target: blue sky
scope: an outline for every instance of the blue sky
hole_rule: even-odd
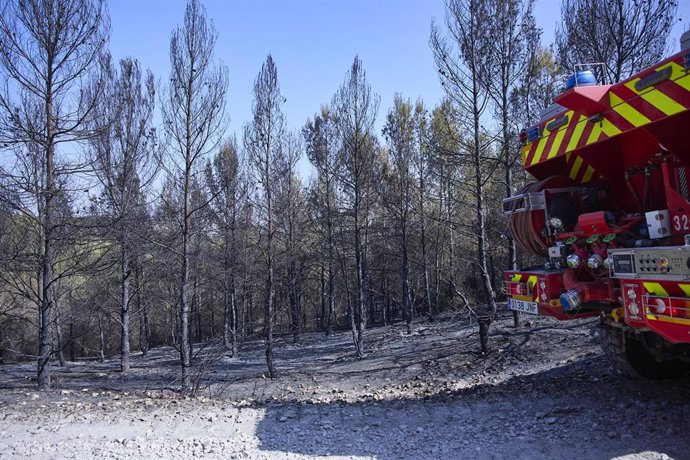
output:
[[[372,89],[382,97],[377,126],[381,126],[396,92],[413,99],[421,97],[429,107],[438,103],[442,96],[428,42],[431,21],[434,17],[442,22],[444,15],[443,0],[202,0],[219,34],[215,55],[229,67],[230,79],[228,106],[231,119],[227,134],[240,133],[250,114],[253,81],[268,53],[272,54],[277,64],[282,93],[287,99],[284,109],[290,129],[300,129],[308,118],[320,109],[321,104],[328,103],[341,83],[356,53],[362,58]],[[166,80],[169,70],[168,55],[170,32],[183,21],[185,0],[111,0],[110,7],[112,29],[110,49],[115,59],[131,55],[152,70],[157,79]],[[542,42],[549,43],[560,15],[560,2],[555,0],[537,0],[535,13],[538,26],[543,29]],[[676,51],[681,31],[690,24],[690,0],[680,0],[679,13],[682,20],[673,31],[671,39],[672,50]]]

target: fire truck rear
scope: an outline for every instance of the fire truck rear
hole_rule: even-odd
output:
[[[690,34],[686,32],[681,40],[682,51],[623,81],[612,85],[597,84],[590,71],[576,72],[540,122],[520,133],[523,168],[538,180],[503,202],[511,235],[523,250],[544,260],[538,267],[505,272],[508,309],[551,316],[561,320],[597,316],[601,318],[600,339],[604,350],[617,368],[631,376],[651,378],[674,378],[685,374],[690,367]]]

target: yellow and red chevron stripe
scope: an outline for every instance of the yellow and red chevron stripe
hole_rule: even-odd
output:
[[[609,103],[611,107],[612,116],[616,117],[617,123],[627,129],[642,126],[686,110],[690,107],[690,79],[682,66],[676,62],[671,61],[655,68],[655,72],[670,71],[670,78],[642,90],[636,89],[636,85],[641,81],[642,77],[637,77],[612,87],[609,92]]]
[[[690,283],[660,280],[641,280],[636,282],[643,287],[645,296],[642,300],[645,327],[660,335],[672,343],[690,343],[690,298]],[[659,306],[663,307],[660,311]]]
[[[596,173],[595,169],[578,155],[572,152],[568,152],[566,155],[566,160],[569,178],[577,183],[585,184],[592,180]]]
[[[679,289],[686,297],[690,297],[690,284],[686,283],[674,283],[644,282],[642,283],[646,293],[653,296],[662,297],[669,297],[669,290],[675,290]],[[655,314],[647,307],[645,307],[645,315],[647,320],[667,322],[670,323],[686,325],[690,325],[690,319],[684,318],[675,318],[665,315]]]
[[[535,289],[537,282],[537,276],[532,274],[524,273],[515,273],[510,276],[510,282],[523,284],[527,290],[524,295],[517,295],[513,294],[512,297],[518,300],[533,301],[537,301],[537,295],[538,297],[537,289]]]
[[[593,169],[581,171],[582,165],[573,163],[584,161],[577,155],[570,154],[581,148],[690,109],[690,76],[681,63],[683,58],[680,54],[671,59],[628,80],[612,86],[603,101],[609,107],[597,116],[592,118],[569,109],[541,123],[542,137],[523,146],[521,150],[523,165],[527,168],[567,154],[570,176],[578,176],[582,179],[591,178],[597,172]],[[640,90],[635,87],[642,80],[656,72],[665,72],[669,77]],[[558,127],[551,130],[547,129],[549,125]],[[563,117],[567,117],[567,121],[563,122]]]
[[[604,118],[594,124],[584,115],[579,115],[570,110],[559,116],[549,120],[545,124],[542,138],[523,147],[522,151],[523,165],[528,167],[574,151],[580,148],[621,133],[621,129],[608,119]],[[569,120],[565,125],[550,132],[546,127],[564,116]]]

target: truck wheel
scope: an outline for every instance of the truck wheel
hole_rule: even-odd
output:
[[[688,364],[680,361],[657,361],[640,340],[627,335],[624,347],[623,342],[623,331],[603,325],[599,329],[600,344],[606,356],[617,371],[631,378],[656,380],[680,378],[688,372],[689,368]]]

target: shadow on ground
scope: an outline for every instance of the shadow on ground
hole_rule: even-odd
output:
[[[558,368],[509,379],[496,385],[481,385],[444,393],[426,399],[402,398],[393,400],[322,404],[291,404],[266,407],[266,416],[259,423],[256,434],[262,451],[283,455],[290,453],[318,456],[374,457],[378,459],[431,458],[605,459],[629,456],[640,459],[685,458],[690,458],[690,379],[660,382],[640,382],[601,372],[601,357],[580,360]]]

